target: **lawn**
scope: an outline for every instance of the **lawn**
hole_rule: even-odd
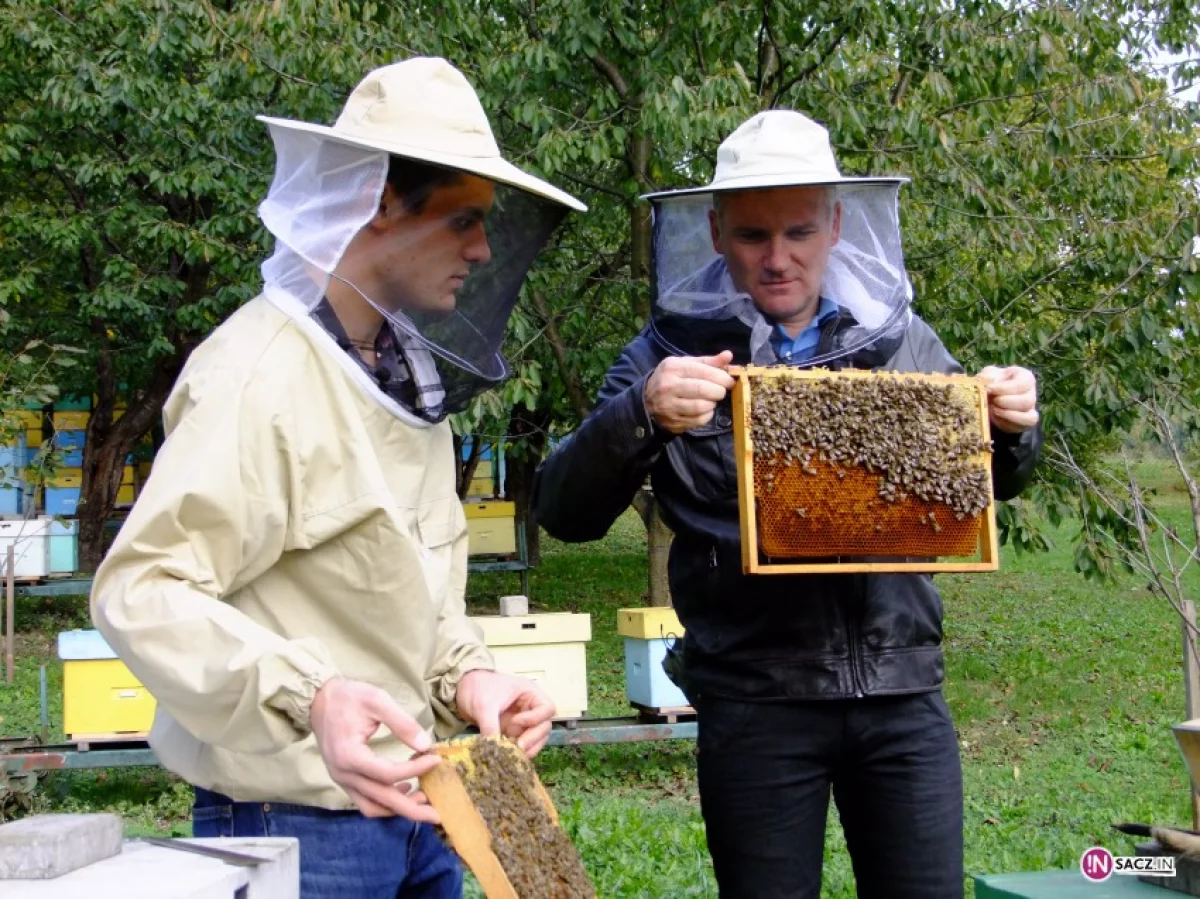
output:
[[[1133,840],[1111,831],[1112,822],[1124,820],[1191,826],[1186,771],[1169,729],[1184,718],[1179,624],[1168,607],[1132,577],[1105,587],[1086,582],[1072,572],[1071,525],[1054,532],[1055,548],[1046,554],[1018,557],[1005,550],[999,573],[939,577],[946,608],[947,696],[959,729],[966,784],[966,864],[969,873],[1074,867],[1084,847],[1100,842],[1120,855],[1132,851]],[[627,746],[547,749],[538,766],[603,896],[716,896],[697,801],[691,741]],[[602,543],[570,547],[545,538],[543,564],[531,578],[531,597],[537,608],[591,613],[594,637],[588,648],[590,714],[627,714],[620,641],[615,632],[615,609],[645,603],[645,554],[640,522],[627,515]],[[162,772],[146,769],[49,775],[38,788],[38,810],[114,809],[126,818],[130,833],[187,833],[188,791]],[[37,666],[48,663],[52,725],[59,721],[60,670],[53,658],[53,634],[67,627],[88,625],[79,601],[27,601],[18,607],[18,683],[0,688],[0,733],[19,734],[37,730]],[[853,897],[853,880],[836,816],[830,815],[824,896]],[[499,574],[472,578],[471,601],[477,611],[494,611],[496,596],[514,591],[516,576]],[[1183,517],[1184,497],[1162,467],[1147,468],[1168,515]]]

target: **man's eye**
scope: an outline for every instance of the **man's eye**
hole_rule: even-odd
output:
[[[757,231],[741,231],[737,233],[738,239],[743,242],[752,243],[762,242],[767,236],[765,232]]]
[[[816,233],[815,229],[805,228],[800,228],[796,229],[790,229],[787,233],[787,235],[790,240],[799,241],[808,239]]]

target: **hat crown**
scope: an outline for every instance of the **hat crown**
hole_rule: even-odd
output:
[[[430,154],[446,154],[464,157],[500,157],[499,149],[481,102],[465,76],[441,58],[417,57],[379,68],[369,73],[353,90],[335,124],[333,131],[361,140],[381,142]]]
[[[827,183],[841,179],[826,128],[803,114],[788,110],[767,110],[756,115],[744,123],[723,142],[718,149],[716,170],[712,186],[752,179],[777,178],[788,184]]]

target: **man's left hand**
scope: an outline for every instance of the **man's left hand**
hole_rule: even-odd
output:
[[[1009,433],[1020,433],[1035,426],[1039,420],[1039,413],[1037,409],[1037,383],[1035,375],[1027,369],[1014,366],[1002,368],[987,366],[978,373],[987,384],[989,416],[992,424],[996,429]]]
[[[500,734],[513,738],[529,758],[533,758],[545,745],[551,730],[551,722],[555,709],[553,701],[531,680],[499,672],[486,670],[473,670],[464,675],[457,688],[456,703],[460,716],[469,723],[475,724],[483,735]]]

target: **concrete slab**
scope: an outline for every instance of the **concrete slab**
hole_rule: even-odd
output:
[[[299,842],[291,838],[224,838],[220,839],[190,839],[185,842],[213,846],[264,858],[264,863],[257,867],[234,866],[217,859],[131,840],[126,842],[120,854],[52,881],[17,880],[5,883],[0,891],[4,899],[195,899],[299,899]]]
[[[123,828],[120,817],[112,814],[46,814],[28,817],[0,825],[0,881],[39,879],[53,879],[121,853]]]

